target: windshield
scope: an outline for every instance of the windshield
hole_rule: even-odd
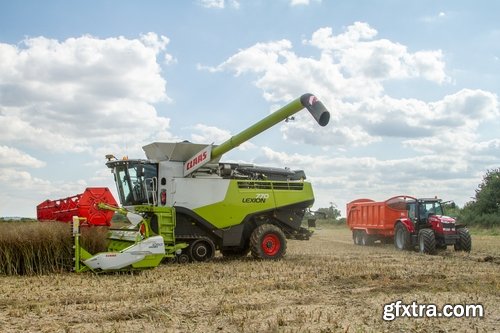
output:
[[[424,202],[420,202],[420,217],[426,219],[424,218],[428,218],[431,215],[444,215],[443,212],[441,204],[439,201],[422,201]]]
[[[114,168],[115,180],[122,205],[127,206],[144,204],[155,205],[156,203],[157,175],[157,165],[145,162],[146,161],[119,161],[107,166]]]

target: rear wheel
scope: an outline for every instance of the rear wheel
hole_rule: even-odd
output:
[[[365,246],[369,246],[373,244],[373,241],[372,236],[371,236],[365,231],[361,231],[361,245]]]
[[[471,251],[472,243],[470,234],[468,229],[466,228],[461,228],[457,230],[457,233],[459,237],[456,242],[454,246],[455,251],[462,251],[469,252]]]
[[[430,229],[421,229],[418,234],[419,252],[422,253],[431,254],[435,254],[436,250],[436,243],[434,231]]]
[[[286,241],[286,237],[281,229],[274,225],[269,224],[265,224],[256,228],[253,232],[250,239],[250,248],[253,257],[263,259],[271,259],[275,260],[281,258],[285,255],[287,246]]]
[[[361,240],[360,231],[358,230],[353,230],[352,234],[353,236],[353,241],[355,245],[361,245]]]
[[[411,243],[410,234],[406,227],[401,223],[397,223],[395,229],[394,244],[396,249],[401,250],[409,250],[411,247]]]

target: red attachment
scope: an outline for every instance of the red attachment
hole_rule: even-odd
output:
[[[100,203],[105,203],[112,206],[117,206],[116,201],[108,188],[95,188],[88,188],[81,194],[61,199],[53,200],[46,200],[37,206],[37,219],[41,221],[51,221],[55,220],[63,222],[71,222],[73,216],[86,217],[88,225],[103,226],[110,226],[114,211],[102,210],[96,206]]]

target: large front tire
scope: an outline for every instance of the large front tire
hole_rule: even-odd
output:
[[[250,239],[250,248],[253,257],[261,259],[270,259],[274,260],[281,259],[285,255],[287,244],[285,235],[281,229],[276,226],[269,224],[265,224],[256,228],[253,232]]]
[[[468,229],[466,228],[462,228],[457,230],[457,233],[459,237],[456,242],[454,246],[455,251],[462,251],[469,252],[471,251],[472,243],[471,237]]]
[[[436,241],[434,231],[430,229],[421,229],[418,234],[419,252],[422,253],[431,254],[435,254],[436,252]]]

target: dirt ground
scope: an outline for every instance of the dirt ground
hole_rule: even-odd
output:
[[[253,260],[250,256],[240,260],[227,260],[220,257],[209,263],[163,265],[156,269],[139,273],[96,275],[89,273],[79,274],[71,273],[29,277],[0,277],[0,332],[7,332],[239,332],[492,332],[500,328],[500,236],[473,236],[473,251],[469,254],[455,253],[452,248],[433,256],[397,251],[390,245],[377,244],[371,247],[354,246],[348,229],[319,229],[310,241],[289,241],[287,255],[283,260],[275,262]],[[389,322],[382,320],[384,305],[398,300],[403,303],[436,304],[439,308],[445,304],[481,304],[484,308],[484,318],[397,318]]]

